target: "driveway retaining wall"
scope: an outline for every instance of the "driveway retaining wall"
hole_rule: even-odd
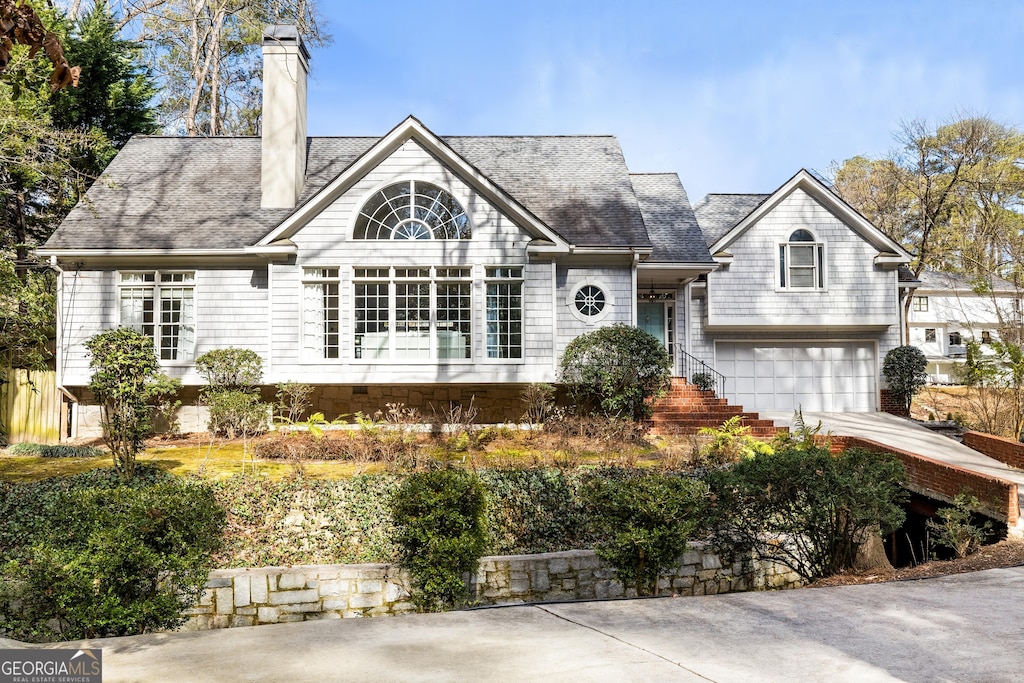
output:
[[[185,630],[201,630],[311,620],[389,615],[414,610],[410,597],[411,582],[408,573],[386,563],[354,565],[317,565],[218,570],[213,571],[197,606],[187,611]],[[615,576],[615,570],[601,561],[591,549],[531,555],[482,557],[477,574],[466,577],[473,603],[484,605],[600,599],[636,596],[632,589],[626,590]],[[675,570],[661,579],[660,594],[690,596],[754,590],[792,588],[800,585],[800,578],[783,566],[755,561],[724,564],[718,556],[705,550],[700,543],[692,543]]]

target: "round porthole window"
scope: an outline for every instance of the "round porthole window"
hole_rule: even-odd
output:
[[[601,314],[604,310],[606,303],[606,299],[604,291],[600,288],[594,285],[584,285],[577,290],[574,299],[576,310],[582,315],[589,318],[595,317]]]

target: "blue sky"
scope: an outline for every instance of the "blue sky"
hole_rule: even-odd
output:
[[[1024,3],[1006,1],[914,2],[819,2],[559,1],[324,2],[333,45],[313,51],[309,128],[311,135],[381,135],[411,113],[440,135],[615,134],[632,172],[677,171],[694,202],[708,192],[773,191],[801,167],[824,171],[832,163],[858,154],[885,155],[901,122],[916,119],[938,122],[963,112],[986,115],[1011,125],[1024,126]]]

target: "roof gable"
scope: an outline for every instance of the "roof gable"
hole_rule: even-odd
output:
[[[709,246],[713,254],[727,251],[728,247],[760,219],[796,190],[801,189],[831,212],[852,230],[883,253],[895,255],[895,261],[905,263],[911,261],[911,256],[898,244],[878,229],[825,185],[806,170],[802,169],[777,190],[753,206],[749,212],[723,234],[716,237]],[[760,195],[737,195],[754,198]],[[698,208],[698,217],[702,215],[700,206]]]
[[[301,227],[326,208],[370,170],[378,165],[409,140],[414,140],[428,152],[457,173],[461,178],[484,196],[500,210],[537,238],[551,242],[557,251],[568,251],[569,243],[508,194],[411,115],[370,147],[357,159],[312,195],[278,226],[263,237],[257,245],[265,246],[290,237]]]

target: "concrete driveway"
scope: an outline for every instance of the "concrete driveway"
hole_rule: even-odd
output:
[[[1024,657],[1024,567],[909,582],[717,596],[527,606],[361,620],[324,621],[191,633],[159,634],[61,645],[103,647],[104,682],[403,681],[846,681],[994,682],[1022,680]]]

